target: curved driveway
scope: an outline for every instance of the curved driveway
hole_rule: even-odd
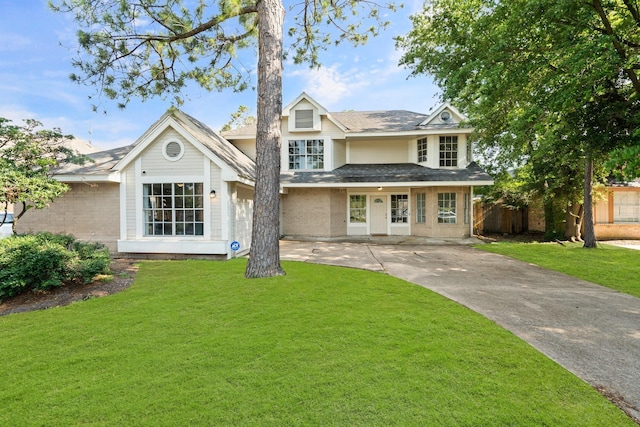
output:
[[[464,244],[384,244],[334,242],[280,241],[281,260],[294,260],[359,268],[383,272],[430,289],[485,316],[529,343],[534,347],[614,400],[624,411],[640,421],[640,298],[621,293],[578,279],[506,257],[481,251]]]

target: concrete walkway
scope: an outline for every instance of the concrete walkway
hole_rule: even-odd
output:
[[[430,289],[485,316],[529,343],[534,347],[605,394],[636,420],[640,420],[640,298],[635,297],[503,256],[480,251],[469,246],[473,239],[462,241],[379,240],[374,242],[332,241],[321,242],[281,241],[281,259],[353,267],[386,273]]]

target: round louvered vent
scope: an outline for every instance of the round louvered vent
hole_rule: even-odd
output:
[[[169,141],[164,144],[163,149],[163,154],[166,159],[172,161],[177,161],[183,156],[184,152],[184,146],[181,142],[177,141]]]

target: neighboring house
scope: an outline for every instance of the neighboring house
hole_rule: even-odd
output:
[[[468,139],[472,129],[459,125],[466,118],[450,104],[444,104],[428,115],[405,111],[348,112],[330,113],[304,92],[283,110],[281,196],[281,234],[291,236],[336,237],[340,236],[401,235],[458,238],[473,234],[473,187],[492,184],[493,180],[471,160],[472,147]],[[126,254],[177,254],[234,256],[229,243],[240,242],[239,255],[250,249],[256,146],[255,126],[229,131],[222,137],[200,122],[174,108],[166,113],[132,145],[92,154],[94,163],[62,169],[56,178],[71,185],[71,190],[45,210],[29,212],[19,223],[21,231],[42,230],[71,233],[80,239],[105,242],[111,250]]]
[[[459,125],[466,118],[453,106],[445,103],[429,115],[400,110],[360,112],[329,112],[307,94],[303,93],[283,109],[281,173],[281,231],[282,235],[324,237],[378,235],[405,235],[453,238],[468,236],[473,233],[473,187],[493,184],[493,179],[472,161],[472,146],[468,139],[473,129]],[[251,158],[255,158],[255,125],[230,131],[222,135]]]
[[[640,181],[629,182],[631,183],[617,184],[613,184],[607,187],[603,193],[604,199],[596,200],[594,211],[595,233],[598,240],[626,239],[640,239]]]
[[[83,240],[102,241],[112,250],[125,254],[176,254],[233,256],[229,243],[235,241],[240,243],[239,255],[250,248],[255,163],[236,148],[205,125],[180,111],[171,108],[131,146],[90,154],[94,162],[80,166],[70,165],[60,171],[56,178],[71,185],[71,190],[45,210],[28,212],[19,223],[20,231],[39,230],[70,233]]]

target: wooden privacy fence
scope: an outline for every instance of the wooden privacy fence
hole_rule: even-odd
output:
[[[474,207],[474,231],[479,234],[486,233],[516,234],[528,231],[528,208],[513,209],[494,204],[477,203]]]

